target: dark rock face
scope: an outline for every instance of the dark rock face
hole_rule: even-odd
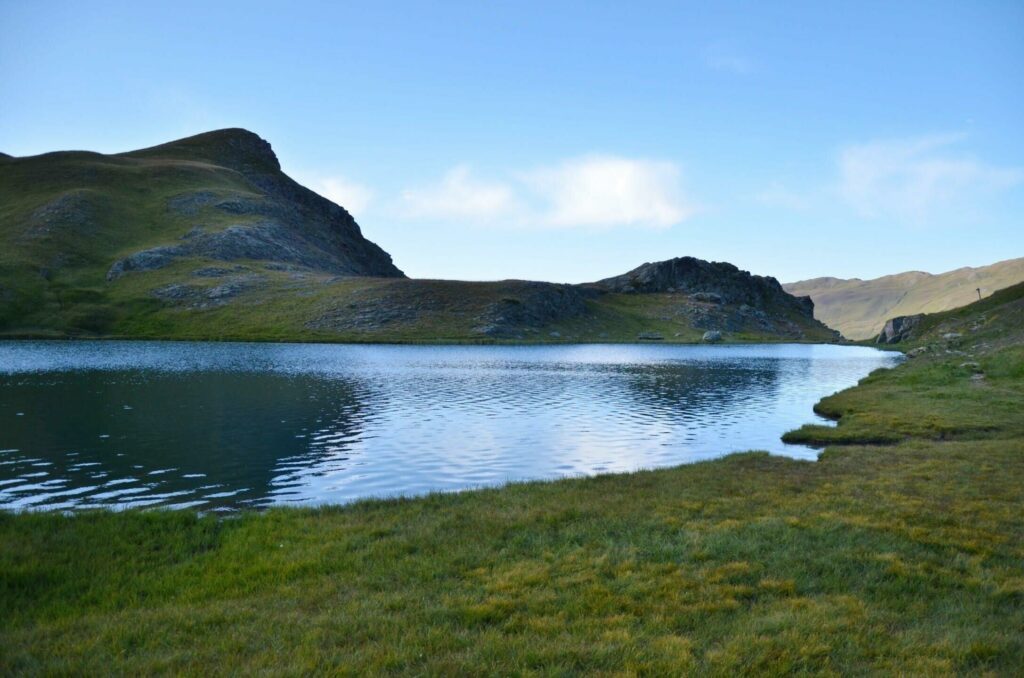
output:
[[[535,333],[551,322],[578,316],[587,312],[586,299],[591,293],[574,286],[540,282],[510,281],[475,283],[456,281],[404,280],[373,289],[358,290],[338,299],[317,318],[306,324],[308,328],[347,332],[373,332],[441,320],[445,322],[464,322],[475,335],[494,338],[517,338],[526,333]]]
[[[265,281],[265,277],[257,274],[235,275],[220,284],[209,288],[191,284],[173,283],[162,286],[151,291],[153,296],[168,304],[196,309],[212,308],[222,306],[229,302],[239,295],[249,290],[259,288]]]
[[[516,336],[524,329],[541,327],[553,321],[579,316],[586,311],[585,295],[573,286],[542,282],[523,282],[513,296],[509,296],[489,305],[482,315],[478,318],[481,324],[476,327],[475,331],[490,337],[509,337]]]
[[[688,295],[692,300],[700,302],[718,304],[722,304],[726,302],[720,295],[708,292],[699,292]]]
[[[195,227],[181,238],[186,243],[158,247],[135,253],[115,263],[108,273],[108,280],[113,280],[130,271],[143,271],[161,267],[180,257],[203,256],[224,261],[247,259],[282,262],[345,276],[405,277],[383,249],[363,237],[359,226],[346,210],[297,183],[281,172],[279,163],[268,142],[248,131],[235,129],[213,132],[128,154],[133,157],[184,158],[206,157],[215,164],[240,172],[253,189],[253,194],[225,193],[203,190],[181,194],[168,199],[167,210],[176,216],[196,217],[211,209],[239,217],[241,222],[219,232],[205,233],[203,227]]]
[[[754,307],[783,306],[809,318],[813,317],[813,303],[809,297],[795,297],[786,293],[775,278],[753,275],[731,264],[722,262],[709,262],[691,257],[682,257],[660,262],[645,264],[625,274],[599,281],[593,285],[608,291],[624,293],[658,293],[675,292],[687,294],[696,301],[721,304],[744,304]]]
[[[918,325],[923,317],[923,314],[896,317],[887,321],[882,331],[876,340],[876,343],[883,344],[894,344],[911,338],[914,330]]]

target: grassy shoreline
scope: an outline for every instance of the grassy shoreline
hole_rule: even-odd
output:
[[[874,347],[873,343],[844,341],[824,342],[819,339],[757,336],[729,337],[717,342],[709,343],[697,338],[666,338],[658,340],[639,340],[635,338],[604,338],[597,340],[562,338],[515,339],[487,338],[419,339],[411,338],[355,338],[347,337],[342,339],[298,337],[256,337],[223,335],[217,337],[197,336],[155,337],[131,335],[102,335],[92,336],[43,333],[0,333],[0,342],[7,341],[141,341],[186,342],[244,343],[365,345],[377,344],[384,345],[498,345],[502,346],[579,345],[627,344],[632,345],[744,345],[767,344],[820,344],[856,346],[860,345]],[[897,350],[892,347],[882,347],[886,350]]]
[[[815,464],[752,452],[675,468],[547,482],[317,509],[276,509],[224,519],[187,512],[146,511],[0,515],[0,673],[305,673],[310,671],[424,673],[837,673],[1013,675],[1024,663],[1024,493],[1024,323],[1020,323],[1024,286],[997,299],[932,318],[913,347],[927,349],[895,369],[872,373],[859,386],[823,400],[817,408],[840,420],[836,428],[807,426],[789,435],[829,445]]]

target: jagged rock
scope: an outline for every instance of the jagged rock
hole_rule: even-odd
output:
[[[268,220],[249,225],[234,225],[218,232],[198,234],[179,244],[158,247],[134,253],[114,263],[108,271],[107,280],[112,282],[128,272],[161,269],[182,257],[202,257],[224,261],[247,260],[261,260],[292,264],[316,270],[345,275],[371,275],[365,267],[344,256],[345,246],[341,241],[291,227],[278,221]]]
[[[248,259],[281,262],[346,276],[405,277],[385,251],[364,238],[358,225],[345,209],[297,183],[280,171],[280,164],[269,143],[250,131],[227,128],[122,155],[126,157],[188,160],[207,159],[212,165],[237,171],[252,188],[252,192],[199,190],[172,196],[167,202],[167,210],[176,216],[192,217],[211,209],[245,218],[241,222],[218,232],[208,233],[198,227],[188,232],[179,245],[164,245],[134,253],[114,263],[108,271],[108,280],[115,280],[129,271],[144,271],[165,266],[176,258],[196,256],[223,260]]]
[[[907,358],[915,358],[926,353],[930,351],[930,346],[922,346],[911,350],[906,353]]]
[[[663,340],[664,336],[660,333],[655,331],[645,331],[638,333],[637,340],[652,340],[656,341]]]
[[[106,275],[107,281],[116,280],[128,272],[137,271],[147,271],[162,268],[168,265],[176,258],[187,254],[188,248],[180,246],[164,246],[138,252],[115,262],[108,271]]]
[[[481,324],[474,329],[475,332],[496,337],[512,337],[530,328],[537,328],[556,320],[580,316],[586,312],[585,298],[587,294],[574,286],[549,283],[516,281],[508,284],[515,286],[515,296],[506,296],[494,303],[489,304],[478,318]]]
[[[689,298],[695,301],[716,304],[720,305],[724,303],[724,300],[721,295],[708,292],[698,292],[689,295]]]
[[[664,292],[671,288],[691,295],[702,294],[709,300],[716,296],[727,304],[746,304],[759,308],[773,305],[789,308],[809,318],[813,317],[813,303],[809,297],[796,297],[785,292],[776,278],[753,275],[726,262],[709,262],[691,257],[681,257],[660,262],[647,263],[622,275],[598,281],[594,286],[610,291],[624,293],[649,293]]]
[[[957,332],[950,332],[942,335],[942,338],[947,341],[955,341],[961,339],[962,335]]]
[[[706,343],[716,343],[721,341],[723,337],[721,332],[717,331],[706,331],[702,337],[702,341]]]
[[[915,314],[917,315],[895,317],[887,321],[882,331],[876,340],[876,343],[883,344],[894,344],[908,339],[912,337],[913,331],[918,325],[923,317],[923,314]]]

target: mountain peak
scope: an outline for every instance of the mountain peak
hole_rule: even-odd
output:
[[[162,158],[208,161],[243,172],[257,172],[280,171],[280,164],[269,142],[253,132],[242,128],[226,128],[199,134],[152,147],[122,154],[129,157]]]

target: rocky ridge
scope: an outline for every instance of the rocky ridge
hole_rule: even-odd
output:
[[[135,158],[206,158],[220,166],[239,172],[254,189],[253,194],[225,193],[202,190],[175,195],[167,200],[167,209],[173,216],[200,217],[209,209],[237,217],[240,222],[208,234],[200,224],[181,237],[185,242],[158,246],[135,252],[113,263],[107,274],[109,282],[129,272],[159,269],[185,257],[204,257],[223,261],[250,260],[275,261],[340,275],[390,277],[405,277],[384,250],[364,238],[358,225],[346,210],[299,184],[281,172],[280,164],[269,143],[253,133],[238,128],[213,132],[123,155]]]

